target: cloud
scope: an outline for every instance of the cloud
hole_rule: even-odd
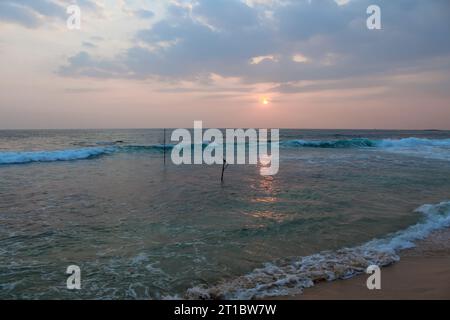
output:
[[[32,28],[36,27],[40,24],[40,20],[34,11],[29,8],[21,6],[17,4],[10,2],[0,2],[0,21],[8,22],[13,23],[17,23],[26,27]]]
[[[124,77],[126,73],[126,67],[120,65],[119,63],[106,60],[97,60],[92,57],[87,51],[82,51],[74,56],[69,58],[69,62],[68,66],[60,67],[59,73],[64,76],[81,76],[98,78]]]
[[[290,1],[263,3],[253,1],[250,5],[238,0],[222,0],[212,1],[201,0],[191,3],[186,1],[181,5],[176,3],[168,6],[166,17],[136,34],[133,45],[113,59],[87,56],[85,61],[77,54],[59,71],[66,76],[90,76],[134,78],[138,79],[153,78],[172,80],[191,80],[202,79],[213,73],[225,77],[236,77],[249,84],[268,82],[279,83],[281,90],[287,90],[291,84],[300,81],[338,80],[373,75],[391,74],[397,70],[421,70],[437,66],[440,61],[448,62],[450,54],[450,43],[447,38],[450,31],[450,2],[446,0],[423,1],[415,0],[377,1],[382,10],[382,30],[368,30],[365,25],[367,16],[366,9],[374,1],[364,0],[337,3],[332,0]],[[261,59],[257,57],[274,57]]]
[[[65,94],[66,93],[73,94],[80,94],[91,93],[102,92],[106,90],[106,88],[93,88],[81,87],[77,87],[75,88],[68,88],[64,89]]]
[[[82,44],[83,47],[90,49],[97,48],[97,46],[91,42],[87,41],[84,41]]]
[[[214,28],[226,32],[231,32],[234,30],[256,27],[259,23],[258,19],[257,12],[246,4],[240,1],[228,0],[217,0],[213,1],[201,0],[192,8],[192,16],[197,17],[197,19],[201,19]]]
[[[73,1],[67,0],[55,1],[57,0],[20,0],[16,1],[10,0],[2,0],[0,3],[0,23],[4,22],[18,24],[28,28],[36,28],[44,24],[48,18],[55,19],[59,19],[63,20],[67,18],[66,10],[69,5],[73,4]],[[94,0],[78,0],[76,3],[83,9],[91,11],[99,11],[100,7]]]
[[[152,11],[143,9],[138,9],[140,10],[135,10],[134,13],[135,16],[141,19],[149,19],[154,17],[155,15]]]

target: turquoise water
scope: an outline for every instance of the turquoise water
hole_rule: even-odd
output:
[[[368,262],[376,261],[390,263],[396,259],[397,250],[412,244],[414,240],[431,230],[448,225],[450,190],[450,131],[434,131],[282,130],[280,134],[280,170],[276,176],[262,177],[256,165],[232,165],[226,169],[224,184],[220,182],[221,165],[176,165],[163,161],[163,130],[49,130],[45,131],[0,131],[0,298],[65,299],[145,299],[214,297],[247,298],[298,292],[312,280],[308,270],[299,272],[299,266],[312,265],[337,278],[349,276],[359,271],[347,257],[361,256]],[[82,273],[82,289],[74,292],[66,288],[66,267],[72,264],[80,266]],[[374,239],[392,239],[391,233],[400,232],[397,237],[382,248],[383,254],[389,253],[389,260],[381,259],[379,242],[368,251],[359,247]],[[336,274],[335,264],[345,260],[343,273]],[[418,212],[414,210],[425,204],[433,204]],[[349,252],[336,251],[342,248],[358,248]]]

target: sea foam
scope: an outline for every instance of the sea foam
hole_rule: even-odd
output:
[[[290,147],[296,147],[319,148],[355,148],[372,147],[376,147],[377,142],[373,140],[362,138],[357,138],[353,139],[333,140],[300,140],[302,139],[282,141],[280,144],[281,146]]]
[[[450,147],[450,139],[430,139],[422,138],[408,137],[410,138],[396,139],[385,139],[377,141],[376,144],[379,147],[385,148],[400,147],[406,148],[426,146],[424,147]]]
[[[408,148],[431,147],[450,147],[450,139],[432,139],[409,137],[410,138],[396,139],[387,139],[375,140],[364,138],[359,138],[335,140],[303,140],[302,139],[281,141],[281,145],[287,147],[298,147],[321,148]]]
[[[432,232],[443,228],[450,227],[450,201],[433,205],[427,204],[414,210],[424,215],[422,221],[405,229],[389,235],[381,239],[375,239],[357,247],[345,248],[335,251],[324,251],[308,256],[289,259],[279,262],[268,263],[243,276],[226,281],[211,287],[198,286],[188,289],[185,295],[186,299],[250,299],[284,295],[301,294],[304,288],[308,288],[321,281],[332,281],[338,279],[345,279],[364,272],[369,265],[387,266],[399,260],[399,251],[416,246],[415,242],[426,237]]]
[[[44,151],[35,151],[13,152],[0,152],[0,165],[11,164],[20,164],[34,162],[42,162],[65,161],[87,159],[110,153],[115,150],[112,148],[100,147],[94,147],[90,148],[70,149],[66,150]]]
[[[335,149],[349,148],[362,149],[362,148],[379,150],[381,151],[423,158],[450,161],[450,139],[432,139],[409,137],[410,138],[396,139],[388,139],[374,140],[363,138],[359,138],[339,140],[289,140],[281,142],[281,146],[288,148],[337,148]]]
[[[450,139],[430,139],[409,137],[411,138],[374,140],[364,138],[360,138],[337,140],[286,140],[280,142],[280,147],[289,148],[366,148],[377,149],[393,153],[398,153],[426,158],[446,160],[450,160]],[[173,144],[127,145],[119,144],[117,142],[100,142],[101,146],[96,146],[73,149],[46,151],[25,151],[11,152],[13,151],[0,152],[0,165],[11,164],[20,164],[34,162],[44,162],[78,160],[94,158],[102,155],[120,152],[121,153],[146,152],[162,152],[164,149],[169,150],[176,146]],[[205,142],[201,145],[206,146]]]
[[[72,149],[48,151],[35,151],[5,152],[0,152],[0,165],[13,164],[21,164],[35,162],[42,162],[65,161],[89,159],[95,158],[104,155],[123,152],[124,153],[149,152],[160,152],[166,149],[170,149],[174,146],[170,145],[153,144],[155,145],[134,145],[99,147],[88,147],[76,149]]]

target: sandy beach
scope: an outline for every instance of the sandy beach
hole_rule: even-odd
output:
[[[285,297],[279,297],[279,299],[304,300],[314,300],[318,299],[329,300],[388,299],[450,299],[450,229],[434,232],[428,239],[417,242],[417,247],[403,251],[399,262],[381,269],[381,290],[368,290],[366,286],[367,275],[363,274],[350,279],[319,283],[313,287],[305,290],[303,294]]]

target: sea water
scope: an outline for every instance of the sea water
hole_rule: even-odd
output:
[[[450,131],[311,130],[280,130],[280,169],[276,176],[260,176],[258,165],[231,165],[226,169],[224,183],[220,181],[221,165],[172,165],[170,158],[170,148],[166,148],[166,159],[164,163],[163,130],[144,130],[58,130],[0,131],[0,298],[41,299],[80,299],[249,298],[299,293],[317,281],[350,277],[363,271],[368,264],[386,265],[399,260],[399,252],[435,230],[450,225]],[[68,290],[66,268],[75,264],[81,268],[81,290]],[[166,143],[171,134],[167,129]]]

